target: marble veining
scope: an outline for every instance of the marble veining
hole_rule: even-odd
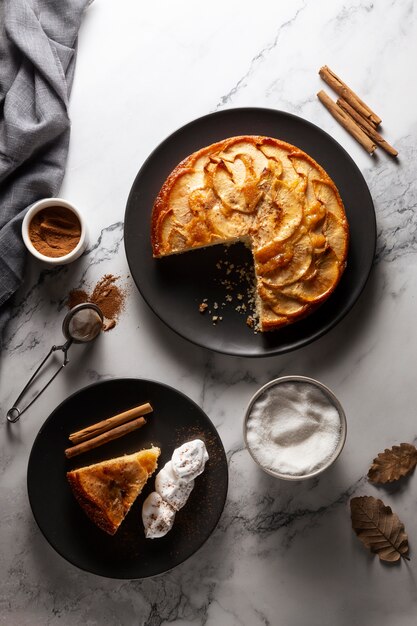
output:
[[[386,488],[370,485],[365,476],[375,454],[402,441],[417,443],[415,420],[417,389],[415,382],[417,265],[416,204],[417,87],[411,77],[417,52],[416,19],[412,1],[297,2],[286,4],[269,0],[253,5],[215,0],[197,16],[186,0],[158,7],[128,0],[118,12],[109,0],[91,4],[80,32],[78,61],[70,107],[72,134],[68,164],[61,195],[83,208],[90,230],[89,248],[76,264],[51,270],[30,262],[5,335],[0,365],[0,544],[1,550],[0,625],[15,626],[175,624],[306,626],[414,626],[417,601],[415,551],[417,544],[417,477]],[[376,259],[368,284],[353,310],[329,333],[306,348],[278,357],[251,360],[211,353],[176,336],[148,310],[131,280],[123,245],[123,215],[130,187],[138,170],[150,151],[175,128],[207,112],[237,106],[274,107],[302,116],[326,130],[350,153],[365,177],[375,204],[378,234]],[[126,376],[150,378],[172,385],[187,394],[205,410],[219,430],[229,461],[230,479],[228,499],[218,527],[198,553],[172,571],[152,579],[125,581],[104,579],[82,572],[63,560],[44,540],[31,514],[26,492],[26,466],[32,443],[45,418],[62,399],[91,382]],[[345,447],[335,466],[311,481],[286,483],[261,472],[244,448],[242,432],[243,414],[254,391],[273,378],[288,374],[311,375],[329,386],[339,398],[347,414],[348,434]],[[4,414],[51,345],[61,339],[61,325],[70,289],[91,287],[104,273],[118,274],[128,287],[127,305],[118,325],[89,347],[73,346],[68,367],[17,425],[6,427]],[[401,154],[396,162],[380,151],[370,158],[318,103],[315,93],[325,87],[316,72],[325,62],[348,81],[383,117],[383,133]],[[407,527],[412,561],[386,568],[363,548],[350,529],[349,499],[357,495],[374,495],[393,507]]]
[[[270,42],[256,54],[250,62],[249,68],[244,75],[228,93],[222,96],[218,104],[216,105],[215,110],[218,110],[226,105],[231,104],[233,98],[242,87],[245,87],[256,70],[257,65],[261,63],[270,52],[275,49],[278,44],[281,34],[284,30],[292,26],[298,17],[298,16],[306,7],[306,3],[303,3],[301,7],[296,9],[295,14],[287,19],[287,20],[280,24],[277,32],[273,40]]]

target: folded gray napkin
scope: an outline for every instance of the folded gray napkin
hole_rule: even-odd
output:
[[[41,198],[57,195],[63,178],[68,149],[70,129],[67,107],[74,74],[76,40],[84,9],[92,0],[0,0],[0,342],[5,325],[10,315],[10,299],[22,282],[26,255],[25,248],[21,236],[21,224],[27,208]]]

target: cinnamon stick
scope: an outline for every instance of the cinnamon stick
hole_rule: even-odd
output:
[[[389,154],[395,157],[398,155],[398,151],[393,147],[376,131],[374,126],[360,115],[357,112],[344,98],[339,98],[336,102],[338,106],[354,119],[370,138],[374,140],[377,144]]]
[[[142,417],[139,418],[119,426],[88,440],[66,449],[65,454],[67,458],[71,458],[85,452],[107,443],[139,428],[146,424],[146,420]]]
[[[77,444],[87,440],[133,419],[149,413],[153,411],[152,407],[149,403],[145,403],[118,414],[110,418],[108,418],[69,435],[69,438],[72,443]]]
[[[381,118],[363,101],[327,66],[320,67],[319,73],[320,77],[340,96],[352,106],[362,117],[366,119],[376,127],[382,122]]]
[[[369,154],[373,154],[377,146],[354,120],[344,111],[322,90],[316,94],[319,99],[332,115],[360,144]]]

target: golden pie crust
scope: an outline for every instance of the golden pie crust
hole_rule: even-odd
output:
[[[256,279],[256,311],[261,331],[274,330],[306,316],[331,295],[339,281],[346,265],[349,236],[349,229],[342,200],[333,181],[315,160],[297,147],[274,138],[259,136],[240,136],[226,139],[195,152],[182,161],[171,173],[161,188],[153,207],[151,233],[154,258],[181,253],[215,244],[230,244],[241,240],[252,250]]]

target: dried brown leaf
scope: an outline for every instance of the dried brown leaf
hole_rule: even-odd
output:
[[[390,449],[386,449],[375,458],[368,472],[368,478],[371,482],[385,484],[397,480],[402,477],[408,475],[415,467],[417,463],[417,450],[414,445],[407,443],[402,443],[398,446],[394,446]]]
[[[382,501],[371,496],[353,497],[350,502],[351,508],[352,527],[355,532],[362,543],[373,552],[378,554],[380,561],[396,562],[402,557],[409,560],[408,553],[408,537],[405,531],[404,525],[390,507],[385,505]]]

